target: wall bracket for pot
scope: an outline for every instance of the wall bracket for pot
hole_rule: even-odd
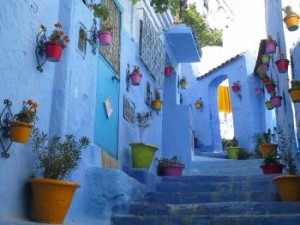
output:
[[[98,45],[98,36],[97,23],[96,19],[93,19],[93,24],[90,31],[87,32],[90,32],[90,35],[88,39],[89,44],[92,46],[92,52],[95,56],[99,43]]]
[[[37,63],[38,64],[36,68],[38,71],[42,73],[43,71],[42,66],[45,64],[46,60],[45,46],[44,45],[47,40],[45,32],[46,32],[46,27],[43,25],[41,25],[40,28],[40,30],[37,36],[36,37],[36,47],[35,52]]]
[[[10,154],[8,153],[10,146],[11,148],[12,142],[10,141],[8,141],[10,133],[9,135],[9,131],[10,131],[9,121],[11,121],[13,117],[13,115],[11,111],[11,106],[12,104],[10,100],[5,98],[4,103],[5,106],[0,115],[0,147],[2,148],[1,157],[6,158],[6,159],[10,157]]]

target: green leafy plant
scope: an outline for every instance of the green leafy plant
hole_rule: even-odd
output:
[[[289,6],[287,6],[283,8],[283,12],[285,13],[285,16],[287,16],[291,14],[295,14],[295,13],[292,9],[292,7],[288,5]]]
[[[135,121],[139,130],[139,136],[142,143],[142,141],[143,135],[145,131],[150,125],[149,120],[150,122],[151,117],[151,113],[149,112],[140,112],[138,113],[137,113],[136,117],[136,121]]]
[[[266,131],[268,132],[258,133],[255,135],[256,139],[258,145],[272,143],[277,143],[277,131],[276,127],[274,127],[272,132],[270,128]]]
[[[113,26],[112,22],[108,19],[107,19],[103,21],[101,25],[101,31],[109,31],[113,30]]]
[[[107,20],[109,16],[109,11],[107,7],[102,5],[103,4],[94,4],[90,5],[90,6],[94,12],[93,13],[94,17],[97,18],[102,18],[103,20]]]
[[[295,89],[300,89],[300,80],[296,79],[294,79],[289,83],[291,83],[291,87]]]
[[[66,134],[64,140],[59,136],[55,135],[52,137],[48,137],[48,135],[43,132],[40,132],[39,129],[34,129],[33,132],[32,145],[32,149],[36,156],[37,160],[37,168],[41,170],[42,175],[44,178],[55,179],[66,179],[67,175],[74,169],[78,166],[81,159],[81,150],[87,147],[90,142],[88,138],[83,136],[77,141],[73,134]]]
[[[37,111],[38,104],[32,100],[30,99],[26,101],[23,101],[22,110],[21,108],[20,112],[14,115],[14,120],[20,122],[28,123],[30,124],[34,123],[37,119],[36,111]]]
[[[238,147],[238,141],[234,136],[233,139],[228,139],[222,138],[222,145],[224,148],[231,147]]]

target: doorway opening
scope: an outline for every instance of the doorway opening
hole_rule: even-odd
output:
[[[219,115],[220,129],[220,133],[221,139],[233,139],[234,135],[234,130],[233,119],[231,103],[229,86],[228,79],[226,79],[219,85],[218,90],[218,107]]]

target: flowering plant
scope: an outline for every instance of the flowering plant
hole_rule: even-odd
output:
[[[62,28],[62,24],[59,22],[58,22],[54,25],[55,27],[55,28],[49,38],[49,40],[54,42],[58,42],[62,44],[64,44],[64,42],[70,42],[70,37],[68,35],[64,35],[64,31],[60,28]]]
[[[36,114],[36,110],[38,106],[38,104],[32,100],[30,99],[26,101],[23,101],[23,105],[21,111],[14,116],[15,121],[27,123],[34,123],[37,118]]]

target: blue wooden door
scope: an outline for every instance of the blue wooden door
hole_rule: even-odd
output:
[[[97,80],[96,107],[95,130],[95,143],[100,146],[102,150],[106,151],[108,153],[113,157],[117,159],[118,153],[118,122],[119,106],[118,108],[119,100],[119,81],[113,78],[116,74],[107,61],[100,56],[98,63],[98,71]]]

